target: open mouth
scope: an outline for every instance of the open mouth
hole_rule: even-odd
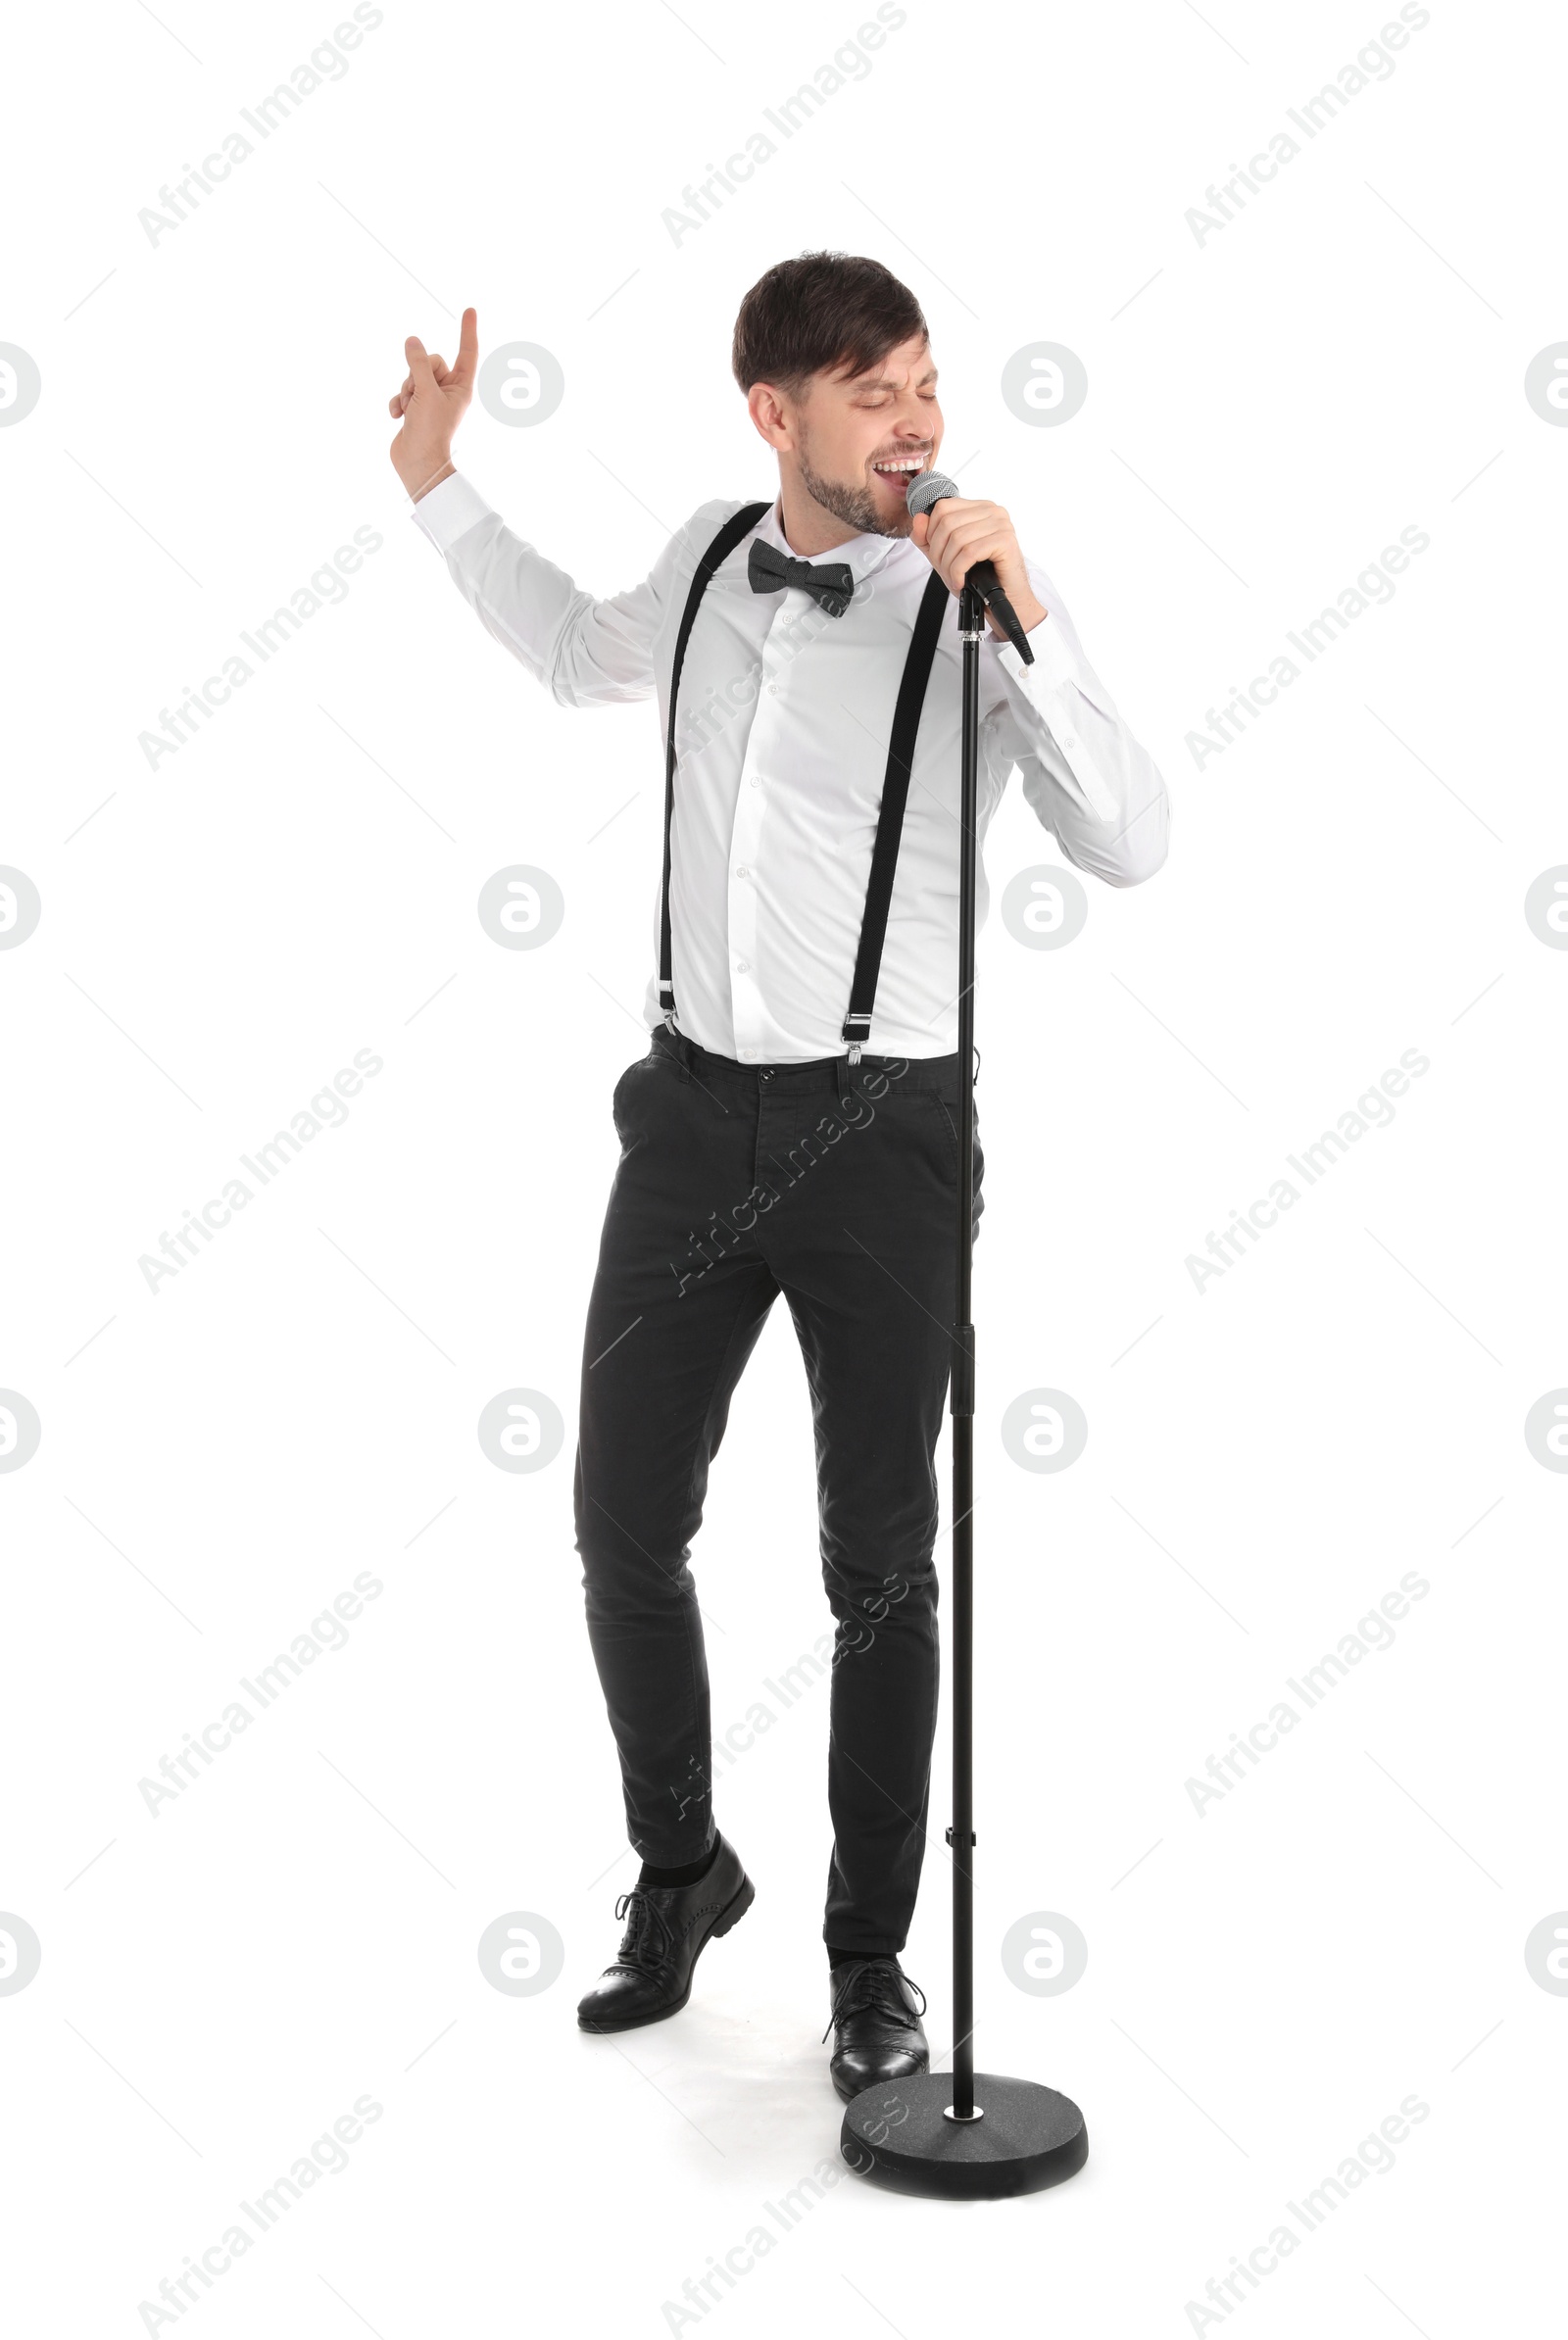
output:
[[[895,494],[906,497],[910,481],[927,466],[927,456],[903,459],[890,459],[874,463],[872,467],[876,474]]]

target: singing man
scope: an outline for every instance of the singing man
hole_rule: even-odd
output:
[[[907,487],[939,456],[945,428],[927,325],[914,294],[875,260],[816,251],[772,266],[742,300],[731,366],[757,433],[778,460],[774,500],[704,502],[631,589],[601,600],[513,531],[449,459],[478,363],[476,313],[466,310],[454,366],[409,339],[391,458],[422,529],[483,625],[564,707],[658,699],[665,742],[664,851],[649,917],[648,1050],[624,1069],[612,1097],[620,1152],[609,1198],[583,1343],[573,1509],[591,1646],[618,1752],[629,1839],[642,1862],[615,1958],[578,2004],[582,2028],[608,2034],[665,2019],[687,2005],[700,1952],[746,1914],[755,1888],[712,1810],[709,1682],[690,1552],[732,1394],[776,1297],[788,1300],[813,1410],[822,1572],[833,1620],[825,1920],[833,2080],[841,2098],[928,2068],[923,1995],[901,1968],[922,1867],[938,1691],[935,1450],[949,1386],[957,1202],[960,657],[956,599],[970,563],[990,560],[1034,655],[1026,663],[992,614],[981,654],[978,845],[1015,765],[1027,804],[1072,864],[1116,887],[1153,875],[1167,854],[1166,787],[1085,657],[1061,598],[997,503],[959,495],[911,516]],[[985,1159],[975,1140],[975,1226]]]

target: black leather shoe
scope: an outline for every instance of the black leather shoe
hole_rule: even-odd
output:
[[[720,1834],[714,1860],[700,1880],[683,1887],[638,1887],[618,1897],[614,1913],[626,1923],[617,1957],[577,2005],[579,2027],[598,2033],[620,2031],[665,2019],[684,2008],[690,1998],[694,1966],[708,1939],[727,1933],[751,1905],[756,1891],[732,1846]]]
[[[837,2094],[845,2102],[880,2082],[907,2077],[929,2070],[929,2048],[919,2018],[925,2011],[925,1996],[919,1985],[904,1974],[895,1956],[882,1956],[845,1962],[832,1970],[832,2013],[828,2028],[835,2033],[830,2072]]]

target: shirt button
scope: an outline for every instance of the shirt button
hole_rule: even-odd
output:
[[[742,972],[750,971],[750,962],[740,958],[736,963],[737,971]]]
[[[746,879],[750,877],[750,871],[748,867],[741,865],[737,867],[736,874],[739,878]]]

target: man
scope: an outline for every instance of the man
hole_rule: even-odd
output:
[[[777,456],[780,494],[770,508],[721,498],[699,507],[636,588],[599,601],[509,529],[449,460],[478,360],[475,312],[466,310],[453,367],[410,339],[391,456],[422,527],[487,629],[564,706],[658,698],[666,737],[665,846],[650,937],[658,963],[644,1001],[651,1047],[620,1075],[612,1105],[622,1151],[610,1197],[584,1341],[574,1500],[590,1637],[621,1764],[629,1838],[643,1861],[616,1959],[578,2006],[582,2027],[608,2033],[667,2018],[687,2003],[700,1951],[744,1916],[754,1888],[711,1809],[709,1688],[689,1552],[734,1388],[776,1295],[786,1294],[808,1375],[815,1428],[822,1566],[835,1626],[828,1789],[834,1835],[826,1903],[834,2083],[841,2097],[928,2067],[921,1993],[900,1968],[921,1871],[938,1687],[935,1449],[949,1381],[956,1228],[959,649],[955,599],[970,562],[991,560],[1035,655],[1027,664],[996,626],[982,647],[979,836],[1016,763],[1028,804],[1070,860],[1115,886],[1141,881],[1164,861],[1168,813],[1164,783],[1085,660],[1062,602],[997,504],[959,496],[910,517],[908,479],[936,463],[944,428],[926,324],[914,295],[875,261],[817,252],[773,267],[743,300],[731,359],[756,430]]]

